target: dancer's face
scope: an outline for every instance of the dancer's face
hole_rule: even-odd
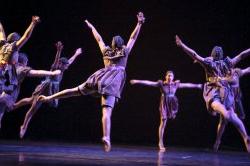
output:
[[[223,58],[223,51],[222,47],[216,46],[212,49],[211,56],[212,56],[214,61],[222,60]]]
[[[174,79],[174,74],[172,72],[168,72],[165,77],[165,80],[168,82],[172,82]]]
[[[60,63],[59,65],[59,69],[63,71],[68,69],[69,64],[68,66],[68,64],[64,64]]]

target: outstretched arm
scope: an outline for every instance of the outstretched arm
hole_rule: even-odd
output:
[[[176,45],[181,48],[182,48],[184,52],[188,54],[192,59],[199,62],[200,63],[202,63],[204,60],[204,58],[200,56],[193,50],[184,44],[181,40],[178,35],[175,36],[176,40]]]
[[[145,21],[145,20],[144,16],[142,12],[139,12],[137,15],[138,22],[134,30],[130,36],[130,38],[126,46],[127,50],[128,50],[128,54],[129,54],[132,48],[133,47],[136,40],[140,31],[142,25]]]
[[[32,77],[38,77],[53,76],[58,75],[62,72],[59,70],[50,71],[42,70],[33,70],[33,69],[29,71],[27,75],[27,76]]]
[[[51,67],[53,69],[57,69],[59,64],[59,61],[63,47],[64,47],[61,41],[58,41],[55,45],[57,49],[57,52],[53,63]]]
[[[82,50],[83,49],[79,48],[75,51],[75,53],[68,61],[70,66],[74,61],[80,54],[82,54]]]
[[[86,23],[89,28],[91,29],[95,39],[96,39],[97,42],[99,46],[100,50],[101,48],[102,53],[106,47],[106,46],[101,36],[97,31],[93,25],[87,20],[85,20]]]
[[[180,83],[179,86],[179,88],[195,88],[202,89],[202,84],[198,84],[188,83]]]
[[[155,82],[146,80],[130,80],[130,82],[132,85],[137,84],[139,84],[147,86],[158,87],[159,86],[159,82]]]
[[[241,77],[242,76],[249,74],[250,74],[250,67],[246,68],[241,70],[242,73]]]
[[[32,16],[32,20],[29,26],[26,30],[22,37],[17,41],[16,45],[19,50],[26,42],[27,42],[30,37],[32,33],[34,28],[36,25],[40,20],[41,19],[37,16]]]
[[[233,66],[234,66],[239,62],[245,58],[249,56],[250,56],[250,49],[246,49],[248,50],[245,50],[233,58],[232,61]]]
[[[4,30],[4,29],[1,22],[0,23],[0,42],[2,40],[6,40],[6,36]]]

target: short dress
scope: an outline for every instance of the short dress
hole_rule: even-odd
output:
[[[4,82],[4,84],[0,84],[0,86],[2,86],[7,85],[5,86],[11,85],[15,87],[18,85],[17,75],[16,70],[16,65],[18,61],[18,55],[19,57],[18,50],[16,43],[17,42],[9,43],[3,40],[1,40],[0,43],[0,82]]]
[[[178,90],[179,85],[179,81],[176,81],[172,83],[166,83],[160,80],[159,83],[159,85],[161,93],[160,104],[159,108],[160,114],[162,119],[173,119],[175,118],[178,111],[178,100],[176,96],[175,95],[177,88]]]
[[[58,92],[59,92],[60,83],[62,79],[63,75],[63,71],[60,72],[62,73],[56,76],[50,76],[46,77],[46,79],[42,81],[41,82],[35,89],[33,93],[32,92],[32,96],[36,101],[40,95],[44,95],[49,96],[54,94]],[[51,107],[55,107],[55,109],[58,105],[58,99],[54,99],[50,101],[48,103]],[[55,68],[51,67],[51,71],[56,70]]]
[[[231,59],[228,57],[222,60],[217,61],[213,61],[209,56],[208,58],[204,58],[204,60],[201,64],[205,70],[206,74],[206,78],[207,82],[204,85],[203,93],[203,97],[206,103],[207,109],[211,114],[212,112],[211,103],[216,100],[220,101],[226,108],[227,109],[234,107],[234,97],[230,84],[226,81],[220,81],[219,82],[218,77],[226,77],[226,75],[230,72],[230,68],[233,66],[231,62]]]
[[[17,64],[15,65],[16,71],[17,77],[16,77],[18,81],[17,87],[9,94],[5,94],[4,96],[0,97],[0,103],[4,103],[5,107],[6,105],[7,111],[11,111],[12,109],[13,104],[15,103],[19,95],[20,91],[21,84],[32,68],[30,67]]]
[[[103,59],[105,67],[101,69],[98,70],[88,78],[85,82],[78,86],[79,92],[83,95],[90,95],[99,97],[100,96],[114,96],[117,100],[122,97],[121,96],[122,91],[125,83],[126,75],[125,69],[127,62],[128,56],[128,52],[125,46],[123,48],[119,49],[111,49],[110,47],[106,47],[104,51],[102,52],[103,54]]]

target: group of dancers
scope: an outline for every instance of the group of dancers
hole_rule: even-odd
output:
[[[0,126],[2,117],[6,111],[13,111],[22,106],[27,105],[31,105],[25,116],[24,121],[20,128],[20,139],[24,136],[32,117],[40,107],[42,103],[47,103],[53,107],[58,107],[58,99],[84,95],[89,95],[101,97],[102,115],[102,123],[104,150],[108,152],[111,150],[111,141],[110,137],[111,127],[111,117],[113,109],[120,98],[126,79],[126,74],[125,70],[127,63],[128,57],[136,41],[142,26],[145,21],[144,13],[140,12],[137,15],[137,24],[126,45],[121,35],[113,37],[111,46],[106,45],[101,36],[93,25],[87,19],[85,22],[91,31],[98,44],[103,56],[104,67],[98,70],[93,74],[83,83],[76,87],[59,91],[60,83],[62,79],[64,71],[69,67],[82,52],[81,48],[76,49],[75,53],[69,60],[65,57],[60,57],[63,47],[61,42],[56,42],[56,47],[57,51],[54,62],[51,66],[50,71],[40,70],[35,70],[28,66],[27,67],[28,59],[25,53],[20,52],[20,49],[30,37],[34,28],[41,19],[37,16],[33,16],[31,23],[22,37],[16,32],[12,33],[6,38],[2,24],[0,22],[0,115]],[[186,88],[192,88],[203,89],[203,96],[206,103],[207,109],[213,116],[217,114],[221,117],[218,125],[217,136],[214,146],[214,151],[218,150],[224,130],[228,122],[232,123],[240,133],[244,141],[247,151],[250,152],[250,140],[242,120],[245,116],[241,101],[241,93],[239,85],[239,80],[241,76],[250,73],[250,68],[242,69],[234,67],[241,60],[250,55],[250,49],[244,51],[232,59],[228,57],[224,58],[222,48],[218,46],[214,47],[209,57],[200,57],[196,52],[185,45],[177,35],[176,37],[176,44],[196,62],[200,64],[205,69],[206,77],[206,83],[202,84],[184,83],[178,80],[174,80],[174,71],[167,71],[164,80],[155,81],[143,80],[131,80],[130,84],[139,84],[147,86],[158,87],[161,92],[160,104],[159,108],[160,112],[159,140],[158,145],[161,152],[166,151],[163,140],[165,127],[168,119],[174,119],[178,111],[178,100],[175,94],[177,89]],[[31,96],[17,101],[21,84],[25,77],[46,77],[35,89]]]

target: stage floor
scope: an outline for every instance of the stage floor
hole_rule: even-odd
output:
[[[211,151],[199,149],[172,148],[168,148],[165,153],[159,153],[156,148],[152,147],[136,146],[125,146],[113,145],[111,152],[107,153],[104,152],[101,145],[87,144],[71,144],[30,142],[12,142],[0,141],[0,166],[66,166],[97,166],[104,165],[113,166],[117,165],[122,166],[139,166],[143,165],[148,166],[199,166],[203,165],[214,166],[243,166],[250,165],[250,154],[243,152],[224,151],[217,153]]]

